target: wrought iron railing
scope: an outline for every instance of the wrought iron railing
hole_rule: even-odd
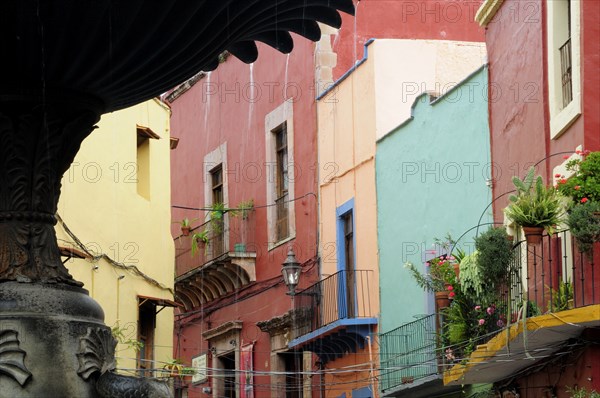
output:
[[[533,310],[541,313],[554,312],[570,308],[575,308],[600,303],[600,270],[596,269],[594,259],[598,256],[586,255],[578,250],[576,243],[568,231],[560,231],[550,236],[545,233],[540,244],[527,244],[523,241],[517,243],[514,247],[514,263],[511,267],[510,288],[502,292],[504,299],[510,301],[510,308],[514,310],[525,300],[534,304]],[[594,248],[598,255],[598,243]]]
[[[375,287],[370,285],[376,282],[373,276],[373,271],[367,270],[355,270],[353,271],[340,271],[297,293],[294,300],[294,305],[297,311],[304,313],[308,312],[304,325],[299,325],[305,330],[315,330],[341,319],[370,318],[375,316],[374,302],[371,301],[371,291],[376,292]]]
[[[176,274],[180,275],[210,262],[222,256],[226,253],[252,253],[257,252],[255,234],[255,222],[254,211],[245,211],[235,215],[225,213],[221,219],[206,222],[193,228],[187,236],[181,235],[175,238],[176,262]],[[195,239],[196,244],[192,243]]]
[[[600,244],[594,244],[594,256],[581,253],[569,231],[564,230],[550,235],[544,234],[539,244],[527,244],[525,240],[516,242],[513,247],[513,257],[508,269],[507,278],[501,282],[500,300],[496,305],[502,315],[498,324],[491,325],[486,334],[478,337],[468,336],[472,344],[484,344],[496,335],[498,331],[520,320],[548,313],[562,311],[600,303],[600,271],[596,267],[593,259],[600,257]],[[459,353],[469,354],[461,351],[463,347],[459,345],[451,348]]]
[[[403,325],[379,336],[380,346],[381,369],[380,388],[384,392],[402,385],[411,384],[415,381],[438,373],[438,340],[436,328],[436,314],[425,315],[417,320]]]
[[[559,48],[561,63],[561,76],[562,90],[563,108],[567,106],[571,102],[573,98],[572,87],[572,59],[571,40],[570,38]]]

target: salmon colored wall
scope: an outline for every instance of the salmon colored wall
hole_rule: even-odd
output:
[[[367,344],[363,349],[358,349],[356,353],[344,355],[343,357],[327,363],[324,370],[327,372],[325,378],[325,391],[324,398],[339,398],[344,392],[347,398],[352,398],[352,391],[366,387],[372,387],[374,392],[373,397],[378,396],[377,374],[374,373],[375,378],[371,376],[369,361],[371,357],[376,361],[377,359],[377,353],[373,352],[370,356]],[[374,365],[374,371],[377,372],[377,365]],[[372,348],[377,345],[372,343]],[[354,370],[349,373],[348,370]]]

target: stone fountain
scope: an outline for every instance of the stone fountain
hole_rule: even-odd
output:
[[[353,0],[7,0],[0,3],[0,390],[0,398],[169,397],[170,393],[164,384],[150,380],[122,376],[115,373],[114,349],[116,344],[105,322],[102,309],[72,277],[62,263],[54,231],[55,218],[63,174],[70,166],[82,142],[94,129],[101,115],[133,105],[159,95],[202,70],[208,71],[217,67],[219,54],[226,50],[245,62],[252,62],[259,56],[255,41],[261,41],[285,53],[293,50],[291,31],[314,41],[321,39],[318,22],[337,27],[341,24],[340,12],[354,13]]]

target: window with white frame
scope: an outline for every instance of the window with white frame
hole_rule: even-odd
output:
[[[577,118],[581,113],[581,31],[580,27],[581,7],[581,0],[547,0],[547,9],[548,79],[551,138],[558,138]]]
[[[204,207],[208,209],[216,205],[221,205],[225,207],[228,203],[227,144],[223,143],[218,147],[204,157],[204,171],[203,175],[204,191]],[[228,226],[229,228],[228,218],[225,214],[222,219],[211,223],[210,244],[208,250],[210,256],[217,256],[228,250],[229,235]],[[206,212],[206,221],[210,219],[211,212]]]
[[[294,197],[294,170],[293,166],[294,152],[293,105],[292,101],[286,101],[272,112],[267,115],[265,119],[266,161],[267,178],[266,185],[268,206],[267,217],[269,242],[268,247],[271,249],[295,237],[295,209],[292,201]]]

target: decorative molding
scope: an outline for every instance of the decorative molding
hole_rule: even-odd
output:
[[[485,0],[480,7],[477,12],[475,16],[475,21],[479,23],[482,27],[486,27],[491,21],[498,11],[503,3],[504,0]]]
[[[82,337],[80,341],[80,349],[77,355],[79,363],[79,368],[77,372],[84,380],[88,380],[94,373],[99,372],[101,375],[109,371],[116,369],[115,350],[117,343],[109,329],[105,328],[88,328],[86,336]]]
[[[217,327],[202,333],[203,339],[210,340],[225,334],[226,333],[233,330],[241,330],[243,322],[238,320],[234,321],[230,321],[223,324]]]
[[[63,283],[78,286],[83,285],[74,280],[62,263],[54,229],[56,209],[60,193],[62,175],[67,171],[79,149],[81,142],[95,129],[94,125],[100,118],[101,106],[92,100],[76,98],[53,105],[39,103],[37,99],[20,101],[0,98],[0,281]]]
[[[24,363],[26,352],[20,348],[20,342],[18,339],[18,332],[11,330],[0,331],[0,374],[4,374],[12,378],[22,386],[29,380],[32,374],[26,367]]]

